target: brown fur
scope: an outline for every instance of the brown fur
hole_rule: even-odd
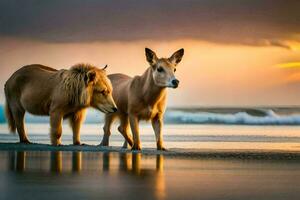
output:
[[[109,145],[109,138],[111,125],[116,118],[120,118],[120,125],[118,128],[119,132],[123,135],[126,140],[123,147],[127,147],[127,142],[131,145],[133,149],[139,150],[141,147],[139,136],[139,129],[138,124],[140,120],[151,120],[156,137],[157,149],[164,150],[162,133],[163,117],[165,111],[166,97],[166,88],[168,87],[177,88],[179,82],[175,77],[174,73],[176,69],[176,65],[180,62],[184,52],[183,48],[173,54],[170,58],[157,58],[156,54],[151,50],[146,48],[146,58],[150,65],[143,75],[132,78],[123,74],[113,74],[108,76],[112,83],[114,89],[113,94],[114,99],[118,108],[118,112],[111,114],[106,114],[105,118],[104,135],[101,144],[105,146]],[[130,125],[133,136],[133,141],[130,136],[129,131],[129,127]]]
[[[26,111],[32,114],[39,115],[50,115],[51,139],[51,144],[56,145],[61,144],[62,122],[63,118],[69,118],[71,126],[73,130],[73,144],[80,144],[80,139],[79,132],[81,124],[84,118],[85,109],[91,106],[105,113],[116,111],[116,107],[112,97],[112,87],[110,82],[106,75],[105,71],[88,64],[79,64],[72,67],[68,70],[58,70],[38,64],[34,64],[23,67],[15,72],[8,80],[5,85],[6,105],[6,114],[10,130],[14,132],[17,129],[21,143],[30,143],[25,132],[24,121],[24,116]]]

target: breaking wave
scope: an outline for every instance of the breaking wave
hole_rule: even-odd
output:
[[[165,121],[169,123],[188,124],[225,124],[248,125],[300,125],[300,115],[293,114],[289,115],[280,115],[276,114],[273,110],[266,110],[264,116],[258,116],[252,115],[246,112],[240,112],[227,114],[221,113],[199,112],[174,111],[167,112],[165,116]]]
[[[300,125],[300,114],[287,113],[283,114],[279,114],[275,112],[271,109],[251,109],[249,112],[249,109],[242,109],[238,111],[234,110],[228,110],[227,108],[225,113],[224,110],[218,110],[210,111],[198,109],[193,110],[183,109],[168,109],[164,117],[165,124],[218,124],[241,125]],[[85,123],[95,124],[96,123],[103,123],[104,115],[99,112],[95,110],[89,109],[86,119]],[[26,114],[25,122],[32,123],[49,123],[49,117],[43,117]],[[0,106],[0,123],[6,123],[3,106]]]

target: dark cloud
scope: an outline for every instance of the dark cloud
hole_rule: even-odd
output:
[[[183,38],[199,39],[213,42],[236,43],[241,43],[253,45],[271,45],[289,48],[282,40],[290,39],[299,41],[300,25],[300,1],[286,0],[215,0],[172,0],[168,1],[162,0],[118,0],[102,0],[53,0],[49,1],[31,0],[0,0],[0,35],[28,38],[52,42],[88,42],[102,40],[123,40],[154,39],[165,40]]]

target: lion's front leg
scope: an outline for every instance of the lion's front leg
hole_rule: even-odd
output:
[[[70,118],[70,123],[73,133],[73,144],[75,145],[79,145],[81,144],[80,137],[80,130],[83,119],[84,121],[86,110],[84,109],[73,114]]]
[[[54,145],[61,145],[62,127],[63,115],[59,113],[56,112],[52,112],[50,115],[50,130],[51,144]]]

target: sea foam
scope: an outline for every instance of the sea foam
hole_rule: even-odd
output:
[[[165,118],[166,122],[173,123],[177,123],[182,124],[180,123],[197,124],[229,124],[252,125],[300,125],[300,115],[293,114],[287,115],[280,115],[276,114],[273,110],[266,110],[264,116],[253,116],[246,112],[240,112],[227,114],[221,113],[199,112],[174,111],[167,112]]]
[[[196,110],[172,109],[167,109],[164,118],[165,123],[172,124],[216,124],[249,125],[300,125],[300,114],[278,114],[271,109],[259,110],[254,110],[260,113],[260,115],[256,115],[245,111],[235,112],[220,112],[216,111],[212,112],[200,110],[194,109]],[[103,123],[104,115],[98,111],[89,108],[86,118],[85,123],[91,123],[89,124],[99,123]],[[26,119],[25,117],[27,123],[49,123],[49,117],[43,117],[26,114]],[[6,123],[3,106],[0,106],[0,123]]]

